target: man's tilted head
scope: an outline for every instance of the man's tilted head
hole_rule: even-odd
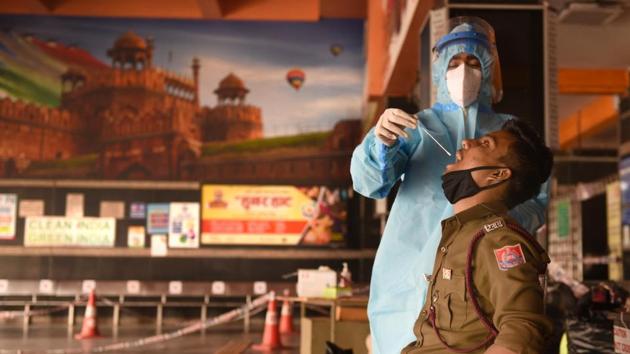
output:
[[[467,139],[462,142],[462,148],[457,152],[455,163],[448,165],[442,178],[445,195],[453,205],[460,200],[477,195],[486,201],[501,199],[511,208],[537,195],[541,186],[549,177],[553,163],[553,154],[545,145],[539,134],[526,122],[514,119],[504,123],[502,129],[488,134],[478,139]]]

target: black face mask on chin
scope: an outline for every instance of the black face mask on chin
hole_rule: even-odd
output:
[[[505,166],[480,166],[471,169],[448,172],[442,176],[442,187],[447,200],[452,204],[454,204],[460,200],[475,195],[484,190],[496,187],[509,180],[509,178],[494,184],[483,187],[479,187],[474,180],[472,176],[472,171],[508,168]]]

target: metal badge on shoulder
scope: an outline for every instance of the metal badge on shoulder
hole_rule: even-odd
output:
[[[484,225],[483,227],[486,233],[505,227],[505,224],[503,220],[501,218],[490,223]]]

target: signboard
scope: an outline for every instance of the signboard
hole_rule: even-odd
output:
[[[252,244],[275,245],[294,245],[307,244],[324,245],[343,241],[346,229],[346,193],[339,189],[331,189],[324,187],[264,186],[243,185],[239,186],[225,185],[205,185],[202,189],[202,244]]]
[[[117,219],[124,219],[125,213],[125,203],[122,201],[101,201],[100,204],[100,214],[99,212],[100,217],[111,217]]]
[[[624,327],[618,325],[614,325],[614,343],[615,353],[626,353],[630,354],[630,330]]]
[[[57,217],[28,217],[25,222],[24,246],[28,247],[49,246],[68,246],[91,247],[113,247],[115,240],[115,219],[111,218],[97,218],[89,217],[79,218]]]
[[[130,205],[130,218],[133,219],[144,219],[146,216],[146,204],[142,202],[132,202]]]
[[[169,247],[174,248],[199,248],[199,203],[170,203],[169,224]]]
[[[558,237],[561,239],[566,238],[570,235],[571,229],[571,202],[568,198],[563,200],[558,200],[556,206],[557,219],[557,223]]]
[[[84,217],[84,195],[80,193],[70,193],[66,195],[66,204],[65,217]]]
[[[127,234],[127,243],[128,247],[133,248],[144,248],[145,244],[145,226],[129,226]]]
[[[164,234],[168,233],[169,225],[169,208],[170,208],[168,203],[161,203],[159,204],[148,204],[147,209],[147,232],[150,234]]]
[[[6,240],[15,238],[16,226],[17,194],[0,194],[0,239]]]
[[[37,216],[44,216],[44,200],[24,199],[19,201],[19,217],[23,218]]]

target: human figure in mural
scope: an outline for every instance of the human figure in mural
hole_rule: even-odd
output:
[[[209,207],[212,208],[219,208],[223,209],[227,207],[227,203],[223,199],[223,194],[222,190],[218,189],[217,189],[214,194],[214,200],[213,200],[209,203]]]
[[[493,28],[481,18],[460,17],[449,20],[450,32],[439,40],[433,50],[432,79],[437,91],[436,104],[411,116],[400,109],[387,109],[354,152],[351,161],[352,186],[358,193],[371,198],[385,198],[396,183],[401,182],[378,249],[372,273],[368,311],[374,353],[396,353],[414,339],[412,328],[424,302],[428,285],[427,276],[432,275],[436,251],[441,237],[440,221],[453,215],[453,208],[443,195],[441,177],[446,165],[455,162],[455,153],[464,139],[477,138],[497,129],[511,116],[493,112],[492,105],[500,100],[502,93],[499,61]],[[543,224],[548,200],[546,182],[538,196],[519,205],[510,211],[510,215],[531,232]]]

